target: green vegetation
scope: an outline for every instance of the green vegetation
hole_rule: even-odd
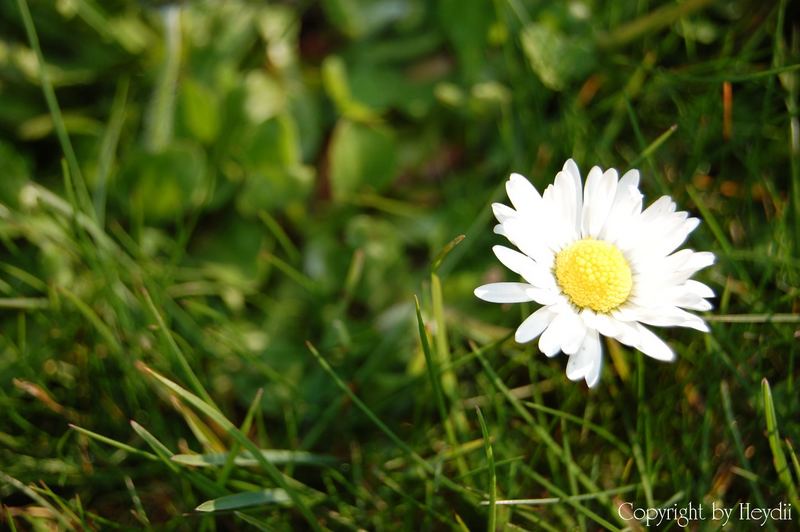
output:
[[[800,16],[788,1],[641,0],[636,2],[497,0],[383,0],[142,2],[134,0],[0,1],[0,519],[9,530],[80,529],[565,530],[636,529],[621,503],[641,508],[791,504],[800,513],[798,322],[800,315]],[[604,341],[605,367],[597,389],[566,380],[566,356],[546,359],[534,344],[516,345],[511,332],[536,306],[484,304],[471,291],[484,282],[515,278],[494,259],[490,202],[505,201],[503,184],[510,171],[526,174],[541,191],[569,156],[582,167],[640,168],[647,204],[666,193],[704,221],[687,245],[716,253],[718,262],[697,277],[717,292],[709,334],[677,329],[657,330],[679,354],[675,364],[657,362],[611,340]],[[767,521],[765,530],[789,529],[787,521]],[[702,530],[719,526],[710,519],[695,524]]]

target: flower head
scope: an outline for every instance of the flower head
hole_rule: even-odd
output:
[[[663,196],[643,211],[638,170],[630,170],[619,179],[615,169],[603,171],[596,166],[591,169],[583,186],[578,166],[570,158],[542,195],[520,174],[511,174],[505,189],[514,208],[498,203],[492,205],[498,223],[494,231],[506,238],[522,252],[503,246],[494,246],[493,251],[501,262],[526,281],[486,284],[475,289],[475,295],[486,301],[500,303],[536,302],[543,305],[518,326],[515,336],[516,342],[525,343],[539,337],[539,348],[548,358],[562,352],[570,356],[565,373],[573,381],[584,379],[591,388],[598,383],[602,364],[601,335],[613,338],[658,360],[672,361],[675,357],[673,350],[644,325],[689,327],[705,332],[709,330],[703,319],[685,310],[709,310],[712,306],[706,299],[715,296],[709,287],[690,278],[695,272],[714,263],[714,254],[684,249],[675,251],[700,222],[677,208],[669,196]]]

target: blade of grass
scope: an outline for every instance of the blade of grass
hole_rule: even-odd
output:
[[[300,260],[301,254],[277,220],[265,210],[259,210],[258,216],[275,238],[289,258],[291,262],[295,263]]]
[[[761,384],[766,421],[767,435],[772,455],[774,467],[779,479],[786,489],[788,497],[796,507],[800,507],[800,503],[796,486],[783,449],[770,387],[768,380],[763,377]]]
[[[27,496],[38,504],[48,509],[59,523],[66,530],[72,530],[74,527],[74,523],[72,523],[59,512],[52,504],[30,487],[15,478],[0,470],[0,481],[10,485]]]
[[[730,431],[733,438],[738,458],[744,469],[749,472],[753,471],[752,466],[744,451],[744,447],[741,435],[738,428],[738,424],[734,416],[730,395],[729,386],[726,380],[720,383],[720,388],[724,414]],[[756,480],[750,480],[750,486],[757,504],[761,507],[766,507],[766,502]],[[774,531],[774,525],[768,521],[767,526]]]
[[[94,186],[94,208],[97,215],[97,223],[102,228],[105,223],[105,215],[107,191],[107,183],[113,163],[122,128],[125,120],[127,96],[130,83],[129,78],[125,77],[118,84],[111,110],[111,115],[100,144],[98,162]]]
[[[248,452],[243,452],[236,454],[232,452],[197,454],[174,454],[171,459],[179,464],[200,467],[213,467],[226,466],[229,460],[237,466],[256,466],[260,463]],[[262,449],[261,453],[266,459],[275,464],[287,464],[321,466],[320,467],[335,465],[337,461],[334,457],[306,452],[280,449]]]
[[[623,46],[645,35],[652,34],[661,29],[670,26],[682,18],[711,5],[716,0],[687,0],[677,4],[666,4],[643,16],[616,28],[610,32],[600,35],[597,39],[597,44],[600,48],[609,49]]]
[[[87,215],[93,220],[97,217],[92,207],[88,191],[61,112],[46,66],[36,30],[32,19],[27,0],[16,0],[20,12],[27,37],[36,57],[39,69],[39,76],[42,90],[50,113],[52,118],[57,137],[69,166],[70,172],[74,177],[76,186],[77,200],[75,207]]]
[[[157,152],[163,149],[171,142],[173,135],[175,109],[176,90],[181,61],[181,6],[172,4],[159,11],[162,17],[165,35],[164,42],[165,54],[159,75],[147,110],[145,128],[144,142],[151,151]]]
[[[92,325],[103,338],[114,353],[122,353],[123,349],[116,337],[109,327],[92,309],[67,288],[62,286],[59,290],[78,310]]]
[[[125,475],[125,484],[134,506],[133,515],[139,520],[141,524],[150,529],[151,524],[143,505],[140,497],[130,476]]]
[[[522,402],[526,407],[556,416],[586,428],[618,448],[623,454],[630,455],[630,447],[624,442],[616,437],[603,427],[582,418],[566,412],[542,405],[530,402]]]
[[[152,318],[156,321],[163,340],[167,345],[172,353],[173,357],[178,363],[195,392],[204,399],[205,402],[217,408],[210,396],[201,383],[188,362],[185,356],[173,337],[171,332],[168,328],[161,314],[156,307],[147,289],[142,286],[141,293]]]
[[[197,506],[195,510],[201,512],[214,512],[227,511],[241,508],[266,505],[271,504],[286,504],[292,502],[289,496],[284,490],[272,488],[254,492],[246,492],[229,495],[206,501]]]
[[[320,531],[321,529],[316,519],[297,491],[291,487],[282,474],[275,466],[266,459],[255,444],[223,415],[215,405],[209,403],[141,363],[141,368],[157,381],[172,391],[214,421],[232,437],[236,440],[256,458],[263,470],[277,486],[285,491],[289,496],[293,504],[301,513],[313,530]],[[295,480],[301,486],[306,487]]]
[[[569,440],[569,433],[566,429],[566,420],[562,417],[560,420],[560,426],[562,437],[564,453],[566,460],[571,461],[573,460]],[[574,471],[568,468],[567,471],[567,477],[571,496],[579,495],[579,489]],[[579,528],[586,531],[586,519],[584,515],[580,514],[577,516]]]
[[[436,468],[423,458],[406,443],[395,434],[350,388],[337,374],[311,343],[307,341],[306,346],[323,369],[340,389],[390,440],[427,474],[438,478],[442,484],[454,491],[460,493],[469,499],[473,499],[475,495],[471,490],[452,481],[444,476],[437,476]]]
[[[224,466],[217,480],[217,485],[224,485],[230,474],[234,465],[236,457],[239,453],[241,446],[238,441],[234,441],[230,451],[225,458]],[[263,388],[259,388],[248,410],[244,420],[240,428],[241,433],[245,435],[249,433],[254,418],[256,413],[259,409],[263,395]]]
[[[607,496],[620,494],[634,491],[642,486],[639,484],[632,484],[595,493],[576,495],[565,497],[553,497],[533,499],[515,499],[497,500],[496,505],[526,505],[535,506],[540,505],[559,504],[570,501],[577,501],[592,500],[598,498],[601,494]],[[486,504],[485,500],[482,504]]]
[[[479,407],[476,407],[476,411],[483,437],[484,445],[489,472],[489,498],[488,502],[489,510],[489,516],[487,526],[487,532],[495,532],[496,528],[497,514],[496,516],[497,482],[494,457],[490,434],[483,415]]]
[[[449,445],[453,448],[459,447],[459,442],[456,436],[452,421],[448,414],[440,380],[440,371],[439,361],[433,355],[429,342],[427,333],[422,316],[418,298],[414,296],[418,330],[423,352],[426,362],[427,373],[434,393],[434,398],[442,424],[443,424]],[[462,457],[456,460],[459,473],[463,475],[468,469]]]
[[[597,486],[583,471],[573,460],[567,460],[563,450],[553,439],[548,432],[535,421],[533,417],[523,406],[519,399],[514,396],[491,367],[482,355],[477,355],[476,357],[482,365],[485,372],[494,386],[509,402],[512,406],[523,419],[532,429],[537,436],[562,462],[567,467],[573,470],[580,482],[589,490],[593,492],[599,492],[600,490]],[[601,499],[603,503],[610,504],[610,500],[604,497]]]
[[[571,506],[580,513],[606,529],[612,531],[621,532],[622,529],[614,525],[596,513],[580,503],[581,499],[576,500],[575,498],[568,495],[545,477],[523,463],[522,468],[528,476],[532,478],[546,489],[555,494],[564,502]],[[608,498],[607,493],[597,490],[591,493],[601,499]]]
[[[69,423],[69,427],[77,432],[100,442],[117,448],[130,454],[138,456],[154,461],[158,461],[160,459],[157,455],[144,451],[138,449],[126,444],[78,426]]]

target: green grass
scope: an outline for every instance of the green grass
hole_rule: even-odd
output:
[[[621,530],[635,526],[618,508],[626,501],[639,508],[792,504],[793,518],[799,510],[798,331],[800,320],[800,30],[795,5],[748,0],[603,2],[360,0],[257,2],[36,2],[0,2],[0,519],[11,530],[45,529],[270,530]],[[679,355],[675,364],[661,364],[610,340],[604,343],[605,367],[597,390],[566,380],[564,356],[546,359],[534,344],[516,345],[512,332],[534,306],[484,304],[471,291],[488,280],[515,280],[492,256],[491,201],[505,201],[503,182],[512,170],[527,175],[541,191],[569,156],[582,167],[640,168],[647,204],[666,193],[704,222],[686,245],[716,253],[717,263],[697,276],[717,292],[708,335],[672,328],[657,331]],[[767,521],[765,530],[789,530],[787,521]],[[691,525],[714,531],[719,524],[708,520]]]

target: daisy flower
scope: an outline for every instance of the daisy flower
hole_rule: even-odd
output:
[[[712,307],[707,300],[715,295],[709,287],[690,278],[695,272],[714,263],[714,254],[686,249],[675,251],[700,222],[677,208],[670,196],[663,196],[643,211],[638,170],[630,170],[619,179],[617,170],[592,167],[583,186],[578,166],[570,158],[541,196],[525,177],[512,173],[505,186],[513,208],[496,202],[492,207],[498,222],[494,232],[507,238],[519,251],[503,246],[493,246],[494,253],[505,266],[522,277],[525,282],[502,282],[479,286],[474,292],[478,298],[494,303],[517,303],[533,301],[543,305],[521,323],[515,334],[516,342],[523,343],[539,338],[539,349],[549,358],[562,352],[569,355],[566,371],[567,377],[574,382],[584,378],[590,388],[598,383],[602,365],[601,335],[613,338],[658,360],[671,362],[675,357],[673,350],[646,326],[682,326],[708,332],[708,326],[701,318],[684,310],[706,311]]]

